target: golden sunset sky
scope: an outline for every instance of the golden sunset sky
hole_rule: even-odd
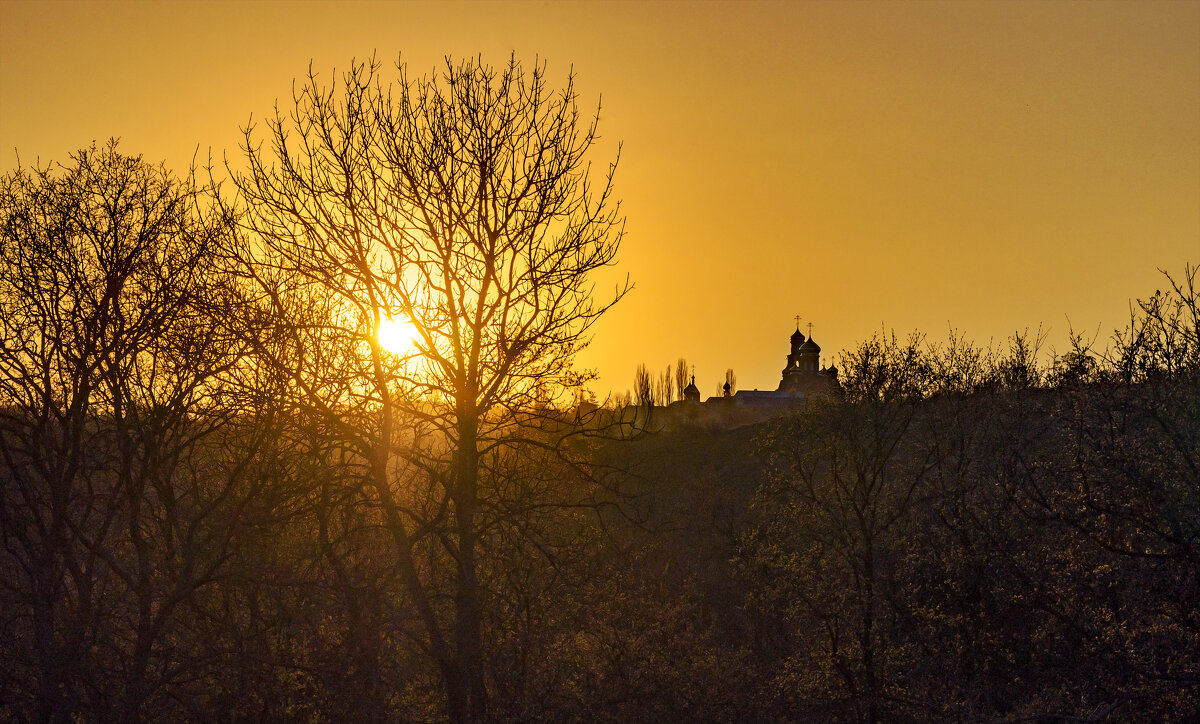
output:
[[[943,338],[951,326],[981,344],[1043,324],[1049,344],[1064,349],[1068,328],[1104,338],[1127,318],[1130,302],[1163,286],[1159,268],[1177,273],[1200,260],[1200,1],[1157,2],[618,2],[506,3],[296,2],[34,2],[0,1],[0,170],[57,159],[95,140],[121,137],[121,149],[184,172],[197,149],[238,162],[239,128],[290,97],[292,80],[312,66],[326,78],[356,57],[404,58],[415,72],[431,70],[445,54],[503,64],[512,53],[528,64],[542,58],[558,85],[573,68],[585,108],[603,96],[599,164],[624,142],[616,186],[629,220],[618,273],[630,275],[637,289],[600,324],[582,362],[600,372],[597,392],[629,389],[638,362],[660,369],[682,355],[696,366],[697,384],[707,397],[731,366],[742,389],[776,387],[797,313],[829,356],[885,327]]]

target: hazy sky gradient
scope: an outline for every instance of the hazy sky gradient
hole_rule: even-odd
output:
[[[733,366],[742,388],[775,388],[796,314],[803,317],[828,356],[884,327],[944,338],[950,324],[981,344],[1042,323],[1061,349],[1070,321],[1078,331],[1106,333],[1127,318],[1130,300],[1162,286],[1157,268],[1177,272],[1200,259],[1200,1],[1140,2],[435,3],[61,3],[0,1],[0,170],[36,160],[58,160],[94,139],[120,136],[121,149],[184,171],[197,147],[238,160],[239,127],[290,96],[291,82],[312,64],[325,75],[357,56],[404,57],[415,70],[431,69],[444,55],[480,55],[491,63],[542,58],[559,81],[574,67],[586,106],[603,96],[601,162],[624,142],[617,187],[629,219],[619,272],[630,274],[638,289],[601,324],[583,362],[601,372],[597,390],[628,389],[638,362],[659,368],[683,355],[696,365],[697,383],[707,396]]]

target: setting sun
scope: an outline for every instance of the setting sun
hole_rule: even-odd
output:
[[[378,332],[378,341],[383,348],[393,354],[402,356],[416,352],[417,331],[411,321],[386,317],[381,320]]]

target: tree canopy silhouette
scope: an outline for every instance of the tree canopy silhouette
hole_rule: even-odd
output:
[[[226,322],[232,317],[231,287],[217,269],[215,250],[233,233],[232,220],[212,204],[208,189],[118,151],[116,141],[78,151],[68,163],[8,173],[0,181],[0,524],[4,544],[0,552],[0,608],[5,609],[4,683],[21,693],[3,696],[14,709],[40,720],[140,720],[173,682],[175,697],[188,689],[180,679],[196,680],[211,672],[212,660],[194,644],[214,606],[214,581],[227,574],[232,550],[244,538],[264,493],[254,460],[264,441],[256,417],[235,404],[236,372],[245,351]]]
[[[451,719],[473,718],[486,710],[477,555],[481,504],[489,505],[497,490],[481,489],[481,456],[513,444],[521,437],[521,415],[566,398],[587,378],[571,366],[596,319],[625,293],[625,286],[601,302],[593,295],[592,273],[614,261],[624,229],[612,183],[616,162],[594,175],[588,159],[596,141],[598,115],[580,115],[573,76],[558,90],[548,84],[544,64],[527,69],[514,59],[502,67],[448,60],[438,73],[412,78],[403,62],[391,81],[376,60],[355,64],[328,88],[312,72],[296,89],[291,107],[268,121],[265,147],[252,126],[246,129],[247,173],[233,173],[245,243],[236,253],[288,342],[272,351],[280,367],[289,370],[305,403],[339,428],[348,406],[378,411],[378,423],[364,443],[361,430],[347,431],[371,466],[370,478],[400,556],[408,594],[424,625],[427,647],[441,668]],[[413,529],[434,525],[398,496],[399,476],[419,471],[436,480],[443,499],[432,514],[453,520],[440,536],[456,568],[453,614],[439,614],[413,555]],[[399,355],[382,348],[376,333],[387,318],[410,320],[418,335],[413,354]],[[402,439],[395,420],[401,411],[424,427]]]

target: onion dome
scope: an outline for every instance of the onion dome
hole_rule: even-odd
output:
[[[793,344],[802,344],[805,342],[805,338],[798,328],[797,328],[795,332],[791,335],[790,339]]]
[[[805,343],[801,345],[800,350],[804,352],[814,352],[819,353],[821,348],[811,336]]]
[[[700,398],[700,393],[694,382],[694,375],[693,375],[689,384],[683,389],[683,397],[685,401],[694,401],[698,402]]]

